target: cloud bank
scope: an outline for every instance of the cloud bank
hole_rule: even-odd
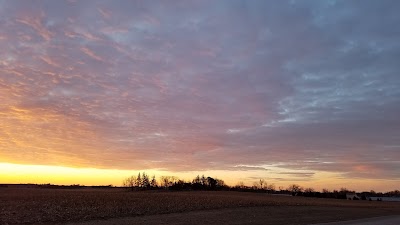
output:
[[[214,170],[264,170],[269,166],[309,172],[290,173],[289,175],[307,177],[312,176],[315,171],[338,172],[347,177],[396,179],[400,177],[400,82],[398,61],[400,54],[399,2],[386,0],[378,1],[228,1],[41,1],[35,4],[0,0],[0,160],[7,162],[124,169],[155,169],[175,171]]]

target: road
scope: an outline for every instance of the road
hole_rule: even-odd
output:
[[[330,225],[342,225],[376,224],[389,225],[393,224],[400,225],[400,216],[381,217],[377,218],[358,220],[351,222],[327,223],[320,223],[325,222],[348,220],[363,218],[367,215],[371,217],[382,215],[377,209],[347,208],[333,207],[320,207],[310,206],[294,207],[282,206],[280,207],[246,207],[211,210],[204,210],[187,212],[131,217],[117,218],[105,220],[100,220],[72,223],[67,225],[122,225],[135,224],[139,225],[150,224],[186,225],[221,224],[229,224],[236,225],[241,224],[272,225],[286,225],[290,224],[303,225],[309,224]]]
[[[400,216],[387,216],[383,217],[379,217],[362,219],[346,221],[342,222],[338,222],[326,223],[314,224],[317,225],[399,225],[400,223]]]

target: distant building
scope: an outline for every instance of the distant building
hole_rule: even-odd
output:
[[[396,202],[400,202],[400,197],[367,197],[367,200],[374,201],[387,201]]]
[[[355,193],[346,193],[346,199],[351,200],[360,200],[361,198]]]

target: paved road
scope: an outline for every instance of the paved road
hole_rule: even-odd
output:
[[[363,219],[347,221],[343,222],[323,223],[317,224],[314,225],[400,225],[400,216],[387,216],[383,217],[380,217]]]
[[[335,207],[323,207],[304,206],[300,207],[249,207],[225,209],[209,210],[187,212],[166,214],[119,218],[81,222],[75,223],[71,223],[68,225],[127,225],[131,224],[140,225],[148,224],[181,225],[226,224],[239,224],[278,225],[296,225],[319,224],[324,222],[362,218],[366,215],[372,216],[379,216],[376,209],[354,209]],[[395,217],[391,216],[365,220],[359,220],[355,222],[325,223],[322,225],[357,225],[361,224],[366,225],[376,224],[383,225],[400,225],[400,216]]]

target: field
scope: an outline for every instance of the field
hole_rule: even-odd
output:
[[[74,190],[62,189],[8,188],[0,188],[0,224],[63,224],[67,223],[74,224],[128,224],[132,223],[139,224],[152,223],[156,220],[165,224],[201,224],[214,222],[228,224],[246,224],[250,223],[269,224],[305,224],[336,221],[387,215],[400,215],[400,204],[395,202],[350,201],[346,200],[308,198],[300,197],[270,195],[259,193],[222,192],[171,192],[153,191],[129,192],[119,189],[78,189]]]

